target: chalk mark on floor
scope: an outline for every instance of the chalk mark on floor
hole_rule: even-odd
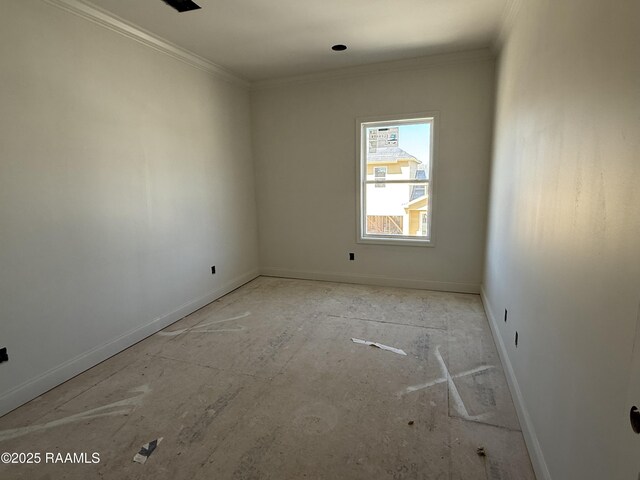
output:
[[[235,328],[207,329],[206,327],[236,320],[249,316],[252,312],[245,312],[237,316],[225,319],[212,321],[186,328],[168,332],[162,331],[157,332],[157,335],[164,336],[176,336],[185,333],[205,333],[228,332],[242,331],[247,329],[247,327],[240,325]]]
[[[138,395],[105,405],[63,418],[42,424],[33,425],[0,431],[0,442],[22,436],[27,434],[44,430],[76,422],[84,421],[95,418],[128,414],[143,404],[144,397],[152,391],[148,385],[143,385],[130,390],[132,392],[137,392]]]
[[[459,378],[479,373],[495,368],[495,366],[489,365],[482,365],[466,371],[451,375],[447,366],[439,350],[440,346],[436,346],[435,353],[436,358],[440,366],[442,376],[434,380],[425,383],[407,387],[401,394],[402,395],[428,388],[439,384],[447,382],[449,391],[454,404],[455,409],[460,416],[466,420],[475,421],[482,420],[491,414],[487,413],[477,415],[470,415],[454,381],[455,378]]]

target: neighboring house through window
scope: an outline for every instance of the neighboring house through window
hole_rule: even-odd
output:
[[[357,126],[359,139],[358,198],[359,214],[358,241],[364,243],[383,243],[425,245],[433,245],[432,231],[434,140],[436,114],[420,114],[357,120]]]

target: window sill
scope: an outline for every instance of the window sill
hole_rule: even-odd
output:
[[[409,237],[392,238],[386,237],[369,237],[358,238],[356,243],[361,244],[386,245],[405,246],[430,247],[435,247],[433,240],[414,239]]]

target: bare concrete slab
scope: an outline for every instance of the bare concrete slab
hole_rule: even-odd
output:
[[[162,479],[432,479],[481,480],[534,479],[515,411],[479,297],[471,295],[261,277],[1,418],[0,423],[0,451],[99,454],[99,463],[0,464],[0,479]],[[143,465],[132,460],[143,444],[162,437],[162,441]],[[406,355],[352,342],[353,337],[402,349]]]
[[[154,336],[174,335],[170,342],[166,343],[158,354],[163,357],[221,369],[241,374],[255,375],[267,378],[273,378],[290,359],[300,345],[296,346],[294,340],[296,332],[303,327],[306,318],[301,309],[281,302],[249,301],[235,303],[201,317],[200,321],[190,328],[168,328]]]
[[[451,480],[535,480],[535,476],[532,470],[528,465],[528,456],[521,432],[479,423],[468,422],[460,419],[452,419],[450,423],[451,449],[451,463],[450,476]],[[478,447],[483,449],[485,455],[477,455]]]

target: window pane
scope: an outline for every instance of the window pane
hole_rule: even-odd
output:
[[[428,237],[428,229],[426,225],[428,201],[428,184],[385,184],[383,189],[378,188],[379,183],[366,184],[365,204],[366,226],[366,234],[379,235],[395,235]]]
[[[431,123],[418,123],[416,124],[402,125],[394,127],[385,126],[367,127],[366,131],[368,148],[366,152],[367,174],[367,180],[375,180],[376,174],[384,169],[387,179],[391,180],[402,179],[416,179],[419,175],[428,180],[430,168],[430,153]]]

